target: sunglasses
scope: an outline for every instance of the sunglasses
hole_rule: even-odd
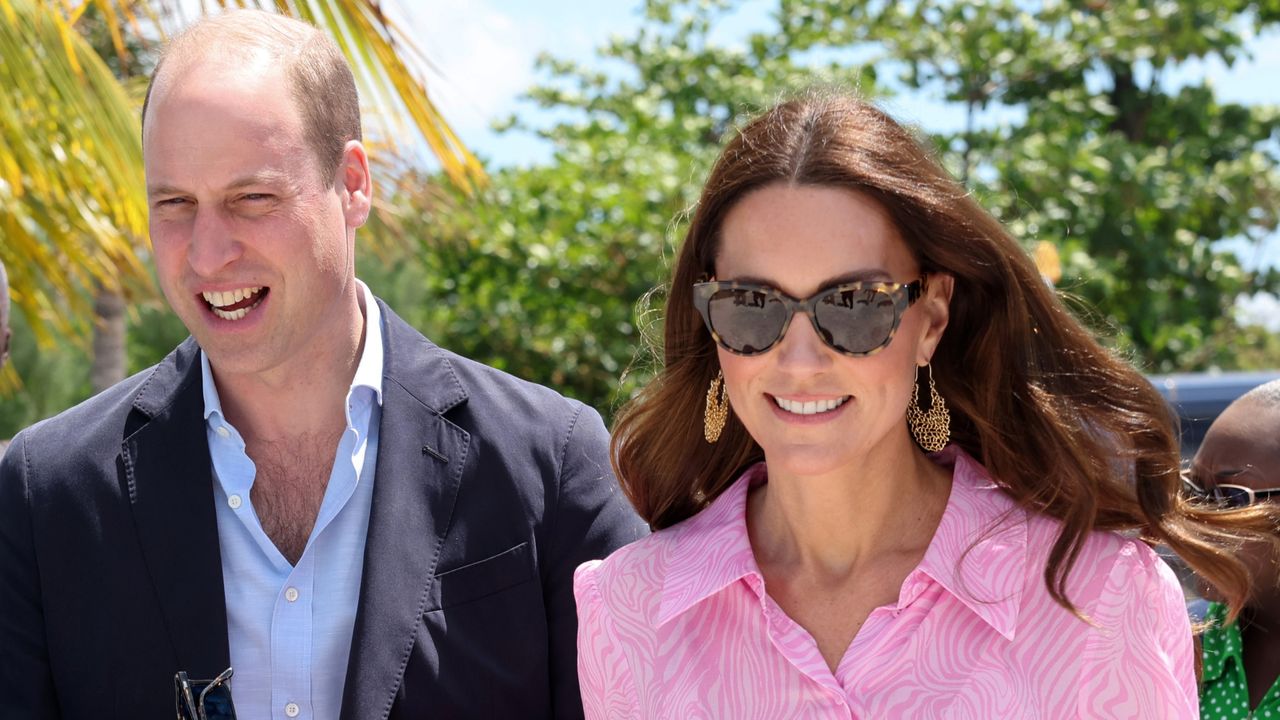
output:
[[[1206,488],[1195,481],[1189,469],[1184,469],[1181,474],[1184,490],[1188,496],[1201,502],[1218,505],[1225,509],[1243,508],[1273,498],[1280,497],[1280,488],[1274,488],[1258,490],[1240,485],[1225,483],[1218,483]]]
[[[229,668],[212,680],[190,680],[186,671],[179,671],[174,677],[177,720],[235,720],[236,716],[231,696],[229,681],[234,671]]]
[[[774,347],[784,336],[796,312],[807,313],[815,331],[825,344],[843,354],[856,357],[872,355],[889,344],[898,328],[902,315],[924,293],[927,275],[909,283],[877,282],[856,282],[843,284],[824,290],[804,299],[796,299],[768,285],[740,282],[709,281],[694,284],[694,305],[716,343],[729,352],[746,356],[762,354]]]

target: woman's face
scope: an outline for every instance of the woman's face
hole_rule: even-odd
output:
[[[897,333],[886,347],[871,356],[853,357],[838,352],[821,341],[807,315],[795,316],[781,341],[763,355],[741,356],[716,347],[732,410],[763,449],[772,474],[819,475],[852,471],[873,452],[910,450],[911,444],[904,419],[918,365],[928,363],[945,327],[952,281],[948,275],[931,274],[927,293],[903,314]],[[883,208],[865,195],[839,188],[774,184],[745,195],[726,215],[721,230],[721,242],[715,261],[716,280],[765,283],[795,298],[804,298],[833,285],[860,280],[908,283],[920,278],[920,269]],[[816,408],[836,406],[817,413],[803,403],[816,403]]]

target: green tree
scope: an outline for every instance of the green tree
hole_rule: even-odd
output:
[[[1114,0],[1024,2],[999,0],[977,4],[932,0],[873,4],[854,0],[780,0],[781,43],[795,51],[836,50],[866,46],[878,49],[873,61],[910,91],[929,94],[964,107],[968,121],[961,131],[935,137],[948,163],[1020,239],[1053,243],[1064,258],[1064,289],[1085,302],[1085,318],[1150,371],[1190,370],[1233,365],[1270,341],[1264,333],[1241,333],[1232,310],[1241,293],[1280,290],[1280,272],[1245,272],[1234,254],[1213,248],[1215,241],[1243,236],[1258,242],[1276,230],[1280,215],[1280,108],[1222,103],[1206,81],[1179,86],[1168,79],[1187,60],[1217,57],[1230,64],[1244,52],[1244,37],[1280,26],[1280,2],[1233,0],[1223,2]],[[990,109],[1017,120],[986,126],[974,120]]]
[[[1276,110],[1219,103],[1204,84],[1168,90],[1161,80],[1177,62],[1217,55],[1231,62],[1242,51],[1242,33],[1274,26],[1276,9],[1254,4],[1140,3],[864,3],[859,0],[778,0],[775,31],[755,33],[734,48],[716,44],[713,29],[735,2],[699,0],[649,0],[636,34],[607,41],[591,67],[546,55],[538,62],[545,79],[527,97],[559,120],[540,128],[512,119],[509,129],[539,134],[555,148],[549,163],[499,171],[479,198],[462,198],[424,177],[407,183],[397,202],[410,234],[424,238],[420,259],[378,277],[413,322],[448,347],[561,389],[608,412],[648,375],[650,355],[637,351],[660,303],[641,299],[664,279],[688,209],[718,148],[736,122],[796,88],[825,83],[875,96],[892,90],[957,103],[969,121],[964,130],[933,135],[942,158],[1029,247],[1047,241],[1062,253],[1065,291],[1088,323],[1148,372],[1259,365],[1280,341],[1258,328],[1238,328],[1231,307],[1243,292],[1277,289],[1277,272],[1246,274],[1233,254],[1214,250],[1214,241],[1239,235],[1257,238],[1276,229],[1277,209]],[[1000,108],[1004,124],[980,123],[983,112]]]
[[[609,41],[599,51],[601,69],[543,55],[538,65],[550,80],[529,92],[530,100],[564,118],[550,127],[532,128],[511,119],[510,128],[539,134],[555,147],[549,164],[495,171],[488,188],[471,199],[427,179],[406,179],[397,206],[408,235],[424,239],[418,260],[384,274],[370,265],[362,269],[375,291],[397,298],[393,306],[442,345],[586,401],[607,413],[649,373],[644,356],[633,366],[645,329],[652,331],[653,314],[637,318],[638,301],[666,277],[668,260],[682,229],[682,214],[696,200],[701,181],[728,131],[746,115],[821,77],[874,90],[871,70],[831,65],[802,67],[784,49],[762,41],[738,48],[722,47],[709,40],[715,23],[729,4],[649,2],[638,34]]]
[[[154,36],[177,29],[181,17],[174,3],[91,0],[74,4],[41,0],[3,0],[0,4],[0,235],[0,257],[9,269],[14,304],[43,348],[51,350],[55,339],[84,342],[96,316],[115,316],[117,329],[123,327],[122,292],[136,299],[153,294],[145,268],[146,216],[138,112],[149,58],[138,50],[154,46]],[[235,4],[271,8],[305,19],[332,34],[351,61],[373,117],[403,123],[406,118],[454,181],[466,187],[484,177],[477,162],[455,136],[432,103],[419,76],[411,68],[419,55],[410,39],[385,17],[381,4],[370,0],[260,2]],[[119,337],[98,337],[94,346],[122,354],[125,345]],[[400,125],[374,127],[373,139],[385,141],[402,135]],[[17,380],[10,372],[5,385]]]

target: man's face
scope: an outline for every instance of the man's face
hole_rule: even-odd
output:
[[[1213,422],[1191,464],[1190,477],[1200,488],[1211,489],[1219,485],[1237,485],[1256,490],[1280,489],[1280,410],[1259,401],[1244,400],[1233,403]],[[1280,576],[1280,559],[1264,544],[1253,543],[1244,545],[1238,554],[1253,574],[1256,584],[1251,605],[1264,601],[1273,603],[1280,592],[1276,586]],[[1221,599],[1211,588],[1203,588],[1206,597]],[[1272,498],[1264,502],[1280,502]]]
[[[325,357],[325,353],[361,328],[351,327],[354,290],[354,230],[366,215],[352,205],[348,169],[322,175],[317,158],[305,141],[303,122],[291,98],[286,74],[275,64],[257,60],[233,67],[226,62],[198,61],[155,87],[146,120],[143,146],[150,210],[150,231],[160,284],[168,301],[221,374],[282,375],[304,363]]]

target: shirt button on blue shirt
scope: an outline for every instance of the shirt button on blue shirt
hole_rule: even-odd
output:
[[[295,703],[288,703],[284,709],[286,715],[291,718],[296,717],[299,715],[300,710],[299,706]]]
[[[229,430],[224,426],[218,426],[215,430],[216,433],[220,438],[225,439],[229,438],[230,434]]]
[[[298,599],[299,595],[299,591],[293,587],[288,587],[285,592],[285,599],[290,603],[294,602]]]
[[[228,497],[228,503],[229,507],[233,509],[237,509],[241,507],[242,503],[242,499],[239,494],[234,494]]]

